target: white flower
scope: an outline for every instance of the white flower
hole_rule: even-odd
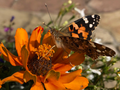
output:
[[[81,10],[75,7],[75,9],[74,7],[75,11],[76,11],[81,15],[79,16],[84,17],[85,15],[84,11],[86,10],[84,9]]]
[[[106,56],[106,60],[108,63],[111,59],[111,57],[110,56]]]
[[[120,76],[120,74],[118,73],[119,78]]]
[[[90,74],[86,77],[90,80],[93,80],[94,76],[93,74]]]
[[[99,75],[101,75],[100,69],[91,69],[90,67],[90,71]]]
[[[95,73],[97,73],[95,74],[101,75],[101,74],[100,70],[102,69],[91,69],[89,65],[87,66],[89,69],[90,70],[86,72],[88,73],[92,73],[90,72]]]
[[[11,88],[18,88],[22,89],[26,88],[22,85],[18,83],[15,84],[17,85],[12,85]]]

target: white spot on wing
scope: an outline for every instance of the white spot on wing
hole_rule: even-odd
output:
[[[95,18],[95,15],[92,15],[92,18]]]
[[[95,22],[92,23],[95,24]]]
[[[89,24],[89,26],[91,29],[93,25],[91,24]]]
[[[94,43],[92,42],[88,42],[94,47],[96,47]]]
[[[84,23],[88,23],[89,22],[87,18],[84,17],[83,20],[86,22]]]
[[[98,48],[96,51],[100,53],[101,52]]]

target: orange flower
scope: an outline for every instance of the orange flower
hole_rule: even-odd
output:
[[[0,45],[0,51],[2,52],[4,59],[8,61],[14,66],[21,66],[25,68],[25,71],[21,71],[17,72],[10,76],[2,80],[0,80],[0,86],[6,82],[11,81],[16,81],[22,84],[25,82],[29,82],[27,81],[32,80],[34,81],[33,87],[32,85],[31,90],[44,90],[44,86],[47,90],[57,90],[55,89],[62,90],[81,90],[88,86],[88,80],[85,78],[81,76],[81,74],[82,70],[78,70],[70,73],[67,73],[65,72],[71,69],[71,65],[68,63],[70,62],[74,65],[82,63],[84,60],[85,59],[84,54],[80,54],[76,53],[72,55],[68,58],[65,57],[69,56],[65,53],[63,49],[59,49],[53,46],[55,45],[53,41],[49,30],[47,34],[46,33],[43,39],[42,45],[40,45],[41,39],[41,35],[43,31],[43,29],[40,25],[39,27],[35,28],[32,33],[30,38],[28,41],[28,35],[25,29],[19,28],[16,30],[15,39],[15,45],[18,55],[19,56],[16,56],[11,53],[6,49],[2,43]],[[65,51],[69,53],[71,51],[67,49]],[[54,51],[53,49],[54,47]]]

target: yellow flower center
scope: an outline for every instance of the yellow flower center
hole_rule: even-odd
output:
[[[40,45],[37,50],[36,53],[38,57],[39,60],[41,57],[47,59],[45,60],[50,60],[50,57],[52,57],[54,52],[55,52],[51,47],[51,45],[50,45],[42,44],[44,45]]]
[[[38,75],[36,76],[42,75],[42,76],[46,75],[48,71],[52,68],[52,64],[51,57],[53,57],[53,53],[54,53],[56,52],[52,49],[54,48],[50,46],[52,45],[42,44],[44,45],[39,45],[39,46],[35,51],[35,55],[32,59],[28,61],[28,68],[32,73]]]

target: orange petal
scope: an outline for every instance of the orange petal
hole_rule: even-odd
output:
[[[34,49],[37,48],[40,44],[41,39],[41,35],[43,31],[43,29],[40,25],[39,27],[35,28],[32,33],[30,37],[29,44],[29,49],[31,52],[36,50]]]
[[[60,82],[64,83],[68,83],[72,81],[77,77],[75,76],[81,76],[81,74],[82,70],[80,69],[78,70],[73,72],[62,74],[59,80]]]
[[[14,55],[5,48],[7,47],[4,47],[4,46],[1,42],[0,46],[0,50],[2,53],[5,60],[9,62],[14,66],[22,66],[22,63],[20,59],[18,59],[20,58]]]
[[[2,81],[0,79],[0,90],[2,86]]]
[[[15,46],[19,57],[20,55],[21,57],[21,49],[23,45],[29,46],[28,45],[28,35],[25,29],[21,28],[19,28],[16,30],[15,39]]]
[[[67,59],[72,63],[70,64],[77,65],[78,65],[82,63],[85,59],[85,56],[82,52],[81,54],[76,52],[73,54],[68,58]]]
[[[47,75],[45,79],[46,81],[44,83],[46,90],[65,90],[65,88],[63,84],[58,81],[60,74],[59,72],[55,72],[54,70],[51,70]]]
[[[66,88],[70,89],[71,90],[82,90],[87,87],[89,82],[87,78],[83,77],[81,77],[77,76],[72,82],[65,84],[64,84]]]
[[[33,80],[35,85],[36,83],[37,77],[30,72],[29,71],[25,71],[24,75],[23,76],[24,81],[27,82],[30,80]]]
[[[44,90],[44,88],[41,82],[36,82],[36,84],[32,86],[30,90]]]
[[[43,44],[48,44],[52,46],[56,44],[54,42],[52,36],[50,32],[50,29],[44,36],[42,43]]]
[[[22,63],[25,69],[28,70],[27,65],[28,60],[29,56],[29,53],[25,45],[24,45],[21,50],[21,57]]]
[[[58,80],[60,76],[60,73],[53,70],[52,70],[50,71],[49,71],[45,78],[45,80],[48,79],[46,80],[51,79]]]
[[[0,82],[0,86],[6,82],[15,81],[20,83],[21,84],[25,83],[24,82],[23,77],[24,71],[19,71],[21,72],[17,72],[10,76],[1,80]]]
[[[45,85],[46,90],[66,90],[65,86],[61,83],[56,80],[50,80],[46,83],[44,83]]]
[[[55,64],[56,63],[66,63],[61,61],[64,61],[64,57],[69,55],[70,51],[71,50],[67,49],[57,48],[57,49],[54,54],[52,58],[52,62]],[[67,62],[68,62],[68,61],[67,60]]]
[[[62,64],[58,63],[54,65],[53,65],[52,69],[56,71],[61,73],[62,74],[67,73],[65,72],[69,70],[73,67],[69,64]]]

